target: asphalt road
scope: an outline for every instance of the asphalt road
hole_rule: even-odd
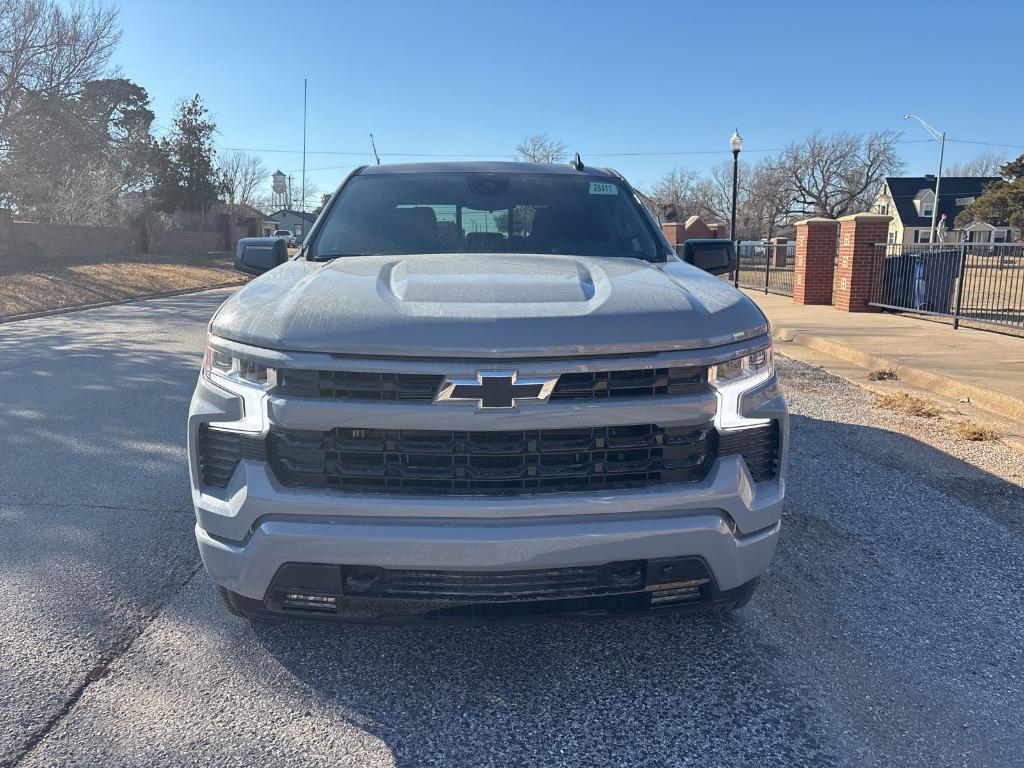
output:
[[[781,370],[794,413],[789,495],[779,553],[752,604],[733,619],[685,616],[608,623],[463,627],[337,627],[284,623],[249,623],[224,613],[195,555],[184,452],[184,419],[209,316],[226,293],[218,291],[0,325],[0,696],[0,765],[5,766],[392,766],[1018,766],[1024,753],[1024,460],[999,444],[962,442],[931,421],[881,412],[860,389],[801,364],[782,361]]]

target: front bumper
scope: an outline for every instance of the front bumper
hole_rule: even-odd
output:
[[[196,534],[205,567],[214,581],[232,592],[261,602],[268,599],[274,577],[288,563],[309,563],[470,572],[491,571],[505,572],[596,565],[625,561],[647,561],[660,558],[693,557],[707,563],[716,593],[728,592],[755,579],[766,570],[778,540],[780,521],[753,534],[739,535],[720,511],[706,510],[700,513],[675,516],[609,517],[605,519],[504,521],[495,523],[422,519],[373,520],[338,517],[300,520],[274,519],[262,522],[245,542],[235,543],[219,539],[197,525]],[[370,598],[350,602],[356,618],[379,618],[396,612],[396,606]]]

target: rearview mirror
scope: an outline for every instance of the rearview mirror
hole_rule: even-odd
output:
[[[712,274],[717,275],[733,271],[736,264],[735,244],[731,240],[717,239],[693,239],[684,241],[681,256],[683,261]]]
[[[261,238],[253,237],[240,239],[237,244],[234,265],[236,270],[253,275],[260,275],[281,264],[288,260],[287,242],[282,238]]]

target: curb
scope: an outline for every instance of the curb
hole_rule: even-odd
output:
[[[246,284],[248,280],[220,283],[203,287],[149,294],[89,304],[69,306],[29,313],[0,317],[0,324],[52,316],[93,309],[120,305],[153,299],[185,295],[230,287],[234,287]]]
[[[890,369],[895,371],[899,380],[916,387],[953,400],[960,400],[966,397],[971,404],[1005,418],[1024,423],[1024,399],[930,371],[900,364],[882,357],[867,353],[845,344],[797,330],[780,327],[772,329],[779,341],[796,344],[868,369]]]

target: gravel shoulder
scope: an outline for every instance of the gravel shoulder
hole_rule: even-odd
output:
[[[1024,568],[1024,456],[998,443],[973,443],[959,439],[929,420],[878,410],[869,393],[813,367],[780,358],[780,371],[793,411],[792,452],[783,535],[776,560],[749,607],[732,619],[688,616],[591,624],[460,627],[343,627],[241,620],[224,614],[204,573],[198,571],[139,631],[139,636],[16,763],[21,766],[173,766],[180,765],[541,766],[1016,766],[1024,749]],[[181,435],[164,437],[178,451]]]

